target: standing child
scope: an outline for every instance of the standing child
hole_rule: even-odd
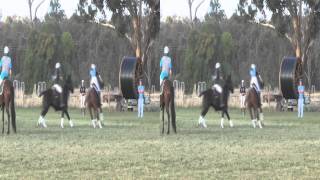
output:
[[[240,92],[240,108],[243,109],[245,108],[245,100],[246,92],[246,88],[244,84],[244,80],[241,81]]]
[[[304,87],[302,81],[302,80],[299,81],[298,92],[299,95],[298,100],[298,118],[303,118],[304,102]]]
[[[143,118],[144,102],[144,87],[141,79],[140,78],[138,89],[138,95],[139,93],[138,102],[138,118]]]
[[[84,80],[81,81],[80,92],[80,106],[81,110],[83,113],[84,116],[85,104],[86,89],[86,88],[84,84]]]

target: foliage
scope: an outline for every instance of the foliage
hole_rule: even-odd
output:
[[[45,17],[45,18],[48,22],[48,20],[53,20],[57,22],[61,22],[62,20],[66,18],[66,16],[64,10],[63,10],[59,1],[60,0],[51,0],[50,3],[50,7],[49,11]]]
[[[26,59],[24,63],[25,68],[24,69],[23,74],[24,72],[24,80],[27,84],[32,85],[38,82],[39,81],[45,81],[47,80],[49,76],[49,72],[51,72],[50,67],[48,67],[48,64],[52,64],[53,59],[54,61],[55,47],[57,42],[52,34],[43,33],[43,32],[32,31],[30,34],[27,48],[26,53]],[[33,86],[27,86],[27,91],[29,92],[31,91]]]

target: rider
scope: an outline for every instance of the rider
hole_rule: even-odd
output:
[[[4,48],[4,55],[1,59],[0,64],[1,71],[0,80],[0,85],[2,85],[3,80],[9,77],[10,75],[11,77],[12,71],[12,63],[11,59],[8,55],[9,51],[9,49],[6,45]]]
[[[63,96],[63,91],[62,87],[63,75],[61,67],[61,65],[58,61],[55,65],[55,69],[53,77],[53,83],[54,81],[53,89],[57,91],[60,97],[60,106],[61,108],[65,106],[65,104]]]
[[[161,59],[160,64],[161,71],[160,78],[161,95],[162,95],[163,87],[163,81],[168,78],[172,75],[172,61],[168,54],[169,54],[169,50],[168,46],[165,46],[164,49],[164,55]]]
[[[256,69],[256,65],[255,64],[251,64],[250,74],[251,78],[250,83],[250,87],[256,88],[254,89],[256,90],[258,97],[258,103],[261,107],[261,100],[260,95],[261,91],[259,81],[258,83],[258,79],[257,77],[258,73]]]
[[[89,73],[91,77],[90,83],[90,87],[93,88],[95,88],[96,92],[97,92],[99,104],[101,104],[100,96],[101,88],[100,90],[100,85],[98,81],[97,76],[98,73],[96,69],[96,65],[95,64],[91,64],[91,68]]]
[[[213,84],[213,89],[220,94],[220,107],[224,107],[225,106],[223,96],[223,78],[221,70],[221,65],[218,61],[215,65],[215,75],[213,76],[213,80],[214,86]]]

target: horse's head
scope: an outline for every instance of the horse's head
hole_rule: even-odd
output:
[[[71,75],[68,75],[65,82],[65,88],[72,93],[74,92],[74,88],[72,80]]]
[[[231,78],[231,74],[230,73],[227,77],[226,81],[225,82],[225,88],[232,93],[234,92],[234,88],[233,83]]]

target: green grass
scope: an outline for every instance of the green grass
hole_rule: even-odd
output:
[[[265,129],[253,129],[248,118],[244,119],[237,110],[230,111],[236,128],[230,128],[225,123],[225,129],[219,129],[219,114],[211,111],[207,114],[208,129],[201,129],[197,127],[197,121],[200,109],[178,109],[177,114],[178,135],[160,135],[159,112],[146,113],[144,120],[138,120],[135,113],[111,113],[105,112],[106,126],[102,129],[93,129],[89,124],[89,118],[82,118],[78,110],[71,110],[71,115],[74,120],[76,127],[72,129],[65,122],[65,129],[59,129],[59,114],[50,111],[47,118],[48,129],[35,128],[40,109],[17,109],[18,134],[0,135],[0,179],[148,179],[153,178],[168,179],[299,179],[320,178],[320,172],[320,130],[320,113],[306,113],[305,119],[298,120],[295,113],[265,113]]]

